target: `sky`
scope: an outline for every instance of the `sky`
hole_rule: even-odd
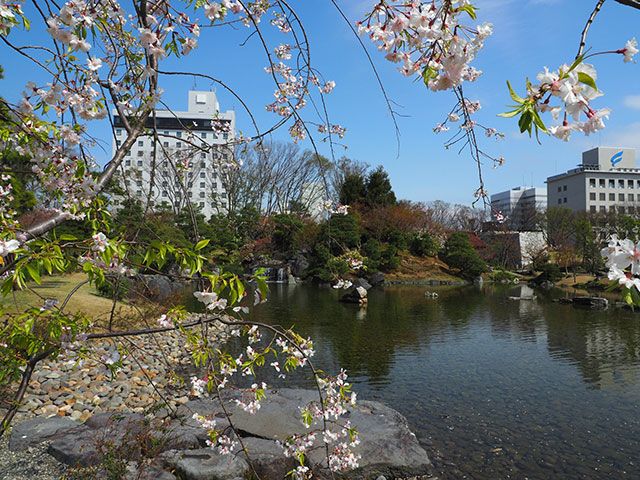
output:
[[[497,169],[490,162],[482,166],[482,173],[489,195],[522,185],[544,187],[546,178],[581,164],[581,153],[597,146],[640,148],[640,64],[623,62],[622,55],[601,55],[589,60],[598,70],[597,86],[605,94],[593,102],[594,108],[608,107],[613,111],[604,131],[588,137],[576,133],[569,143],[542,134],[539,143],[518,131],[517,120],[498,117],[511,103],[506,85],[507,79],[523,95],[526,78],[533,79],[546,66],[553,71],[564,63],[571,63],[577,51],[582,29],[597,0],[476,0],[479,19],[466,24],[494,23],[494,32],[472,64],[484,73],[475,83],[465,83],[465,92],[470,99],[480,101],[483,106],[475,120],[505,134],[504,140],[495,141],[482,136],[480,147],[490,155],[505,158],[505,164]],[[478,169],[467,151],[459,152],[457,148],[444,149],[447,133],[434,134],[434,127],[443,121],[455,102],[453,93],[428,91],[423,83],[402,76],[367,38],[362,38],[397,114],[399,141],[383,95],[363,49],[347,24],[328,0],[291,2],[299,15],[310,40],[312,65],[327,79],[336,81],[336,89],[325,98],[330,120],[347,128],[343,142],[348,148],[336,147],[333,153],[337,159],[344,155],[376,167],[381,164],[388,173],[397,198],[428,202],[435,200],[471,205],[478,185]],[[262,125],[272,124],[277,117],[265,111],[264,105],[273,101],[273,85],[264,71],[266,60],[255,35],[247,39],[248,31],[239,25],[236,29],[204,29],[199,48],[183,59],[163,61],[163,69],[208,74],[225,81],[249,105]],[[627,40],[640,36],[640,11],[608,0],[598,15],[586,39],[592,53],[623,48]],[[0,93],[9,100],[17,100],[27,81],[45,82],[46,77],[34,66],[0,44],[0,63],[5,69],[5,79],[0,82]],[[164,101],[175,110],[186,110],[188,89],[208,90],[215,87],[209,82],[189,76],[161,78],[160,85],[165,90]],[[249,119],[234,96],[217,86],[221,110],[235,109],[237,116],[237,129],[248,135],[253,133]],[[111,135],[108,122],[92,122],[90,133],[102,141],[102,147],[92,150],[100,163],[108,160],[111,147]],[[370,0],[336,0],[352,24],[361,18],[374,2]],[[11,32],[13,42],[36,43],[43,37],[35,22],[30,32]],[[323,155],[332,156],[331,148],[321,142],[317,148]],[[272,135],[277,140],[289,140],[286,128]],[[313,108],[306,108],[305,118],[316,120]],[[299,145],[304,149],[312,147],[306,140]],[[554,122],[545,116],[548,126]]]

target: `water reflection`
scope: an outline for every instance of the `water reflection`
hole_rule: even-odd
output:
[[[550,302],[562,292],[535,292],[537,299],[512,299],[532,296],[528,287],[437,288],[438,298],[425,298],[426,287],[397,287],[370,291],[367,308],[337,302],[340,292],[303,286],[279,285],[273,288],[269,301],[255,310],[253,319],[295,327],[300,334],[313,337],[318,352],[316,363],[330,373],[346,367],[362,397],[380,400],[395,407],[408,417],[411,425],[437,462],[441,478],[638,478],[637,453],[640,449],[640,389],[638,382],[640,355],[640,325],[637,314],[623,310],[586,311]],[[293,379],[303,385],[307,379]]]

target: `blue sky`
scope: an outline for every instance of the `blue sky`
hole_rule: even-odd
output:
[[[488,38],[473,65],[485,72],[478,81],[465,86],[467,97],[482,101],[483,109],[476,115],[479,122],[505,133],[505,139],[501,141],[483,138],[481,147],[489,153],[506,159],[505,166],[494,169],[487,163],[482,171],[489,194],[520,185],[544,186],[546,177],[572,168],[581,161],[581,152],[597,146],[640,147],[640,64],[623,64],[622,55],[603,55],[590,60],[598,70],[598,86],[605,94],[595,101],[594,107],[609,107],[613,112],[604,132],[588,137],[577,134],[569,144],[543,134],[540,144],[517,131],[517,121],[497,117],[510,102],[506,86],[506,79],[522,94],[526,77],[533,79],[546,66],[553,70],[563,63],[571,63],[577,50],[580,34],[596,0],[477,0],[479,23],[486,21],[494,24],[494,35]],[[372,166],[383,165],[389,174],[397,197],[417,201],[441,200],[470,205],[478,184],[477,169],[467,153],[443,149],[447,134],[435,134],[432,129],[445,118],[454,102],[452,93],[428,91],[423,84],[404,77],[364,38],[389,96],[399,113],[400,145],[398,149],[394,128],[370,66],[359,44],[329,1],[293,2],[306,28],[312,50],[312,63],[328,79],[334,80],[338,86],[326,100],[331,120],[348,128],[344,141],[349,150],[337,148],[336,153],[367,162]],[[274,120],[274,116],[264,111],[264,105],[272,101],[273,86],[262,68],[267,64],[255,38],[249,39],[244,47],[240,46],[248,33],[242,26],[234,30],[213,29],[203,33],[199,48],[183,60],[165,62],[162,68],[205,73],[224,80],[251,106],[260,122],[265,125]],[[640,12],[610,0],[605,3],[590,32],[587,43],[594,52],[622,48],[631,37],[640,38]],[[6,78],[0,84],[2,96],[14,101],[28,79],[44,79],[36,70],[1,46],[0,55]],[[186,109],[187,90],[194,86],[194,78],[189,76],[161,79],[166,102],[179,111]],[[252,133],[248,119],[235,99],[218,86],[217,90],[222,110],[235,109],[238,117],[237,128],[248,134]],[[351,22],[358,20],[371,4],[373,0],[338,0]],[[110,135],[107,122],[91,126],[91,133],[103,141],[110,153]],[[11,33],[13,39],[34,43],[41,37],[35,28],[27,34]],[[208,90],[211,86],[209,82],[197,80],[197,89]],[[94,153],[103,162],[109,156],[97,148]],[[287,140],[287,132],[283,130],[274,138]],[[320,152],[329,155],[328,145],[320,144]],[[310,108],[306,114],[314,119]]]

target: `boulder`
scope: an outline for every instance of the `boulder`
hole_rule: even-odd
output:
[[[356,278],[352,283],[353,287],[361,287],[365,289],[365,290],[369,290],[373,286],[371,284],[364,279],[360,278]]]
[[[349,479],[376,478],[380,475],[384,475],[388,478],[400,478],[429,474],[431,467],[430,460],[409,428],[406,419],[398,412],[378,402],[362,401],[345,416],[359,431],[360,444],[353,450],[362,456],[359,468],[347,474]],[[308,431],[301,422],[300,408],[312,401],[318,401],[317,392],[311,390],[281,389],[273,394],[268,394],[262,402],[260,409],[253,416],[237,408],[230,408],[231,419],[237,429],[249,436],[272,440],[281,440],[293,433],[304,433]],[[310,454],[309,460],[322,476],[327,476],[327,472],[321,472],[326,460],[320,448]],[[234,394],[227,394],[227,399],[232,400]]]
[[[184,285],[180,282],[173,281],[168,277],[164,275],[146,275],[138,274],[133,278],[134,286],[134,290],[142,293],[146,296],[155,301],[161,302],[167,300],[177,292],[183,289]]]
[[[580,296],[576,297],[573,297],[572,302],[573,305],[579,307],[598,309],[606,309],[608,306],[608,301],[606,298],[598,297],[591,297]]]
[[[368,280],[371,285],[375,287],[376,286],[381,286],[385,284],[386,278],[385,274],[381,272],[379,272],[370,276],[369,280]]]
[[[340,301],[348,303],[352,303],[363,304],[367,303],[367,290],[362,287],[355,287],[349,291],[342,297],[341,297]]]
[[[182,480],[239,480],[247,478],[249,473],[249,466],[242,456],[228,455],[221,455],[210,448],[206,448],[195,450],[172,450],[162,453],[161,457],[177,474]]]
[[[52,440],[61,436],[67,432],[80,426],[81,425],[69,418],[55,415],[49,418],[36,418],[20,423],[13,428],[9,441],[9,449],[13,451],[21,450],[27,447],[33,446],[46,441]]]
[[[309,267],[309,263],[305,255],[301,253],[297,253],[294,257],[290,264],[291,274],[296,277],[302,277],[305,273]]]

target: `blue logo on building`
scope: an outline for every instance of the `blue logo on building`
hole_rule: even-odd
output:
[[[612,165],[613,166],[614,166],[622,160],[623,155],[623,151],[620,151],[612,156],[610,160]]]

